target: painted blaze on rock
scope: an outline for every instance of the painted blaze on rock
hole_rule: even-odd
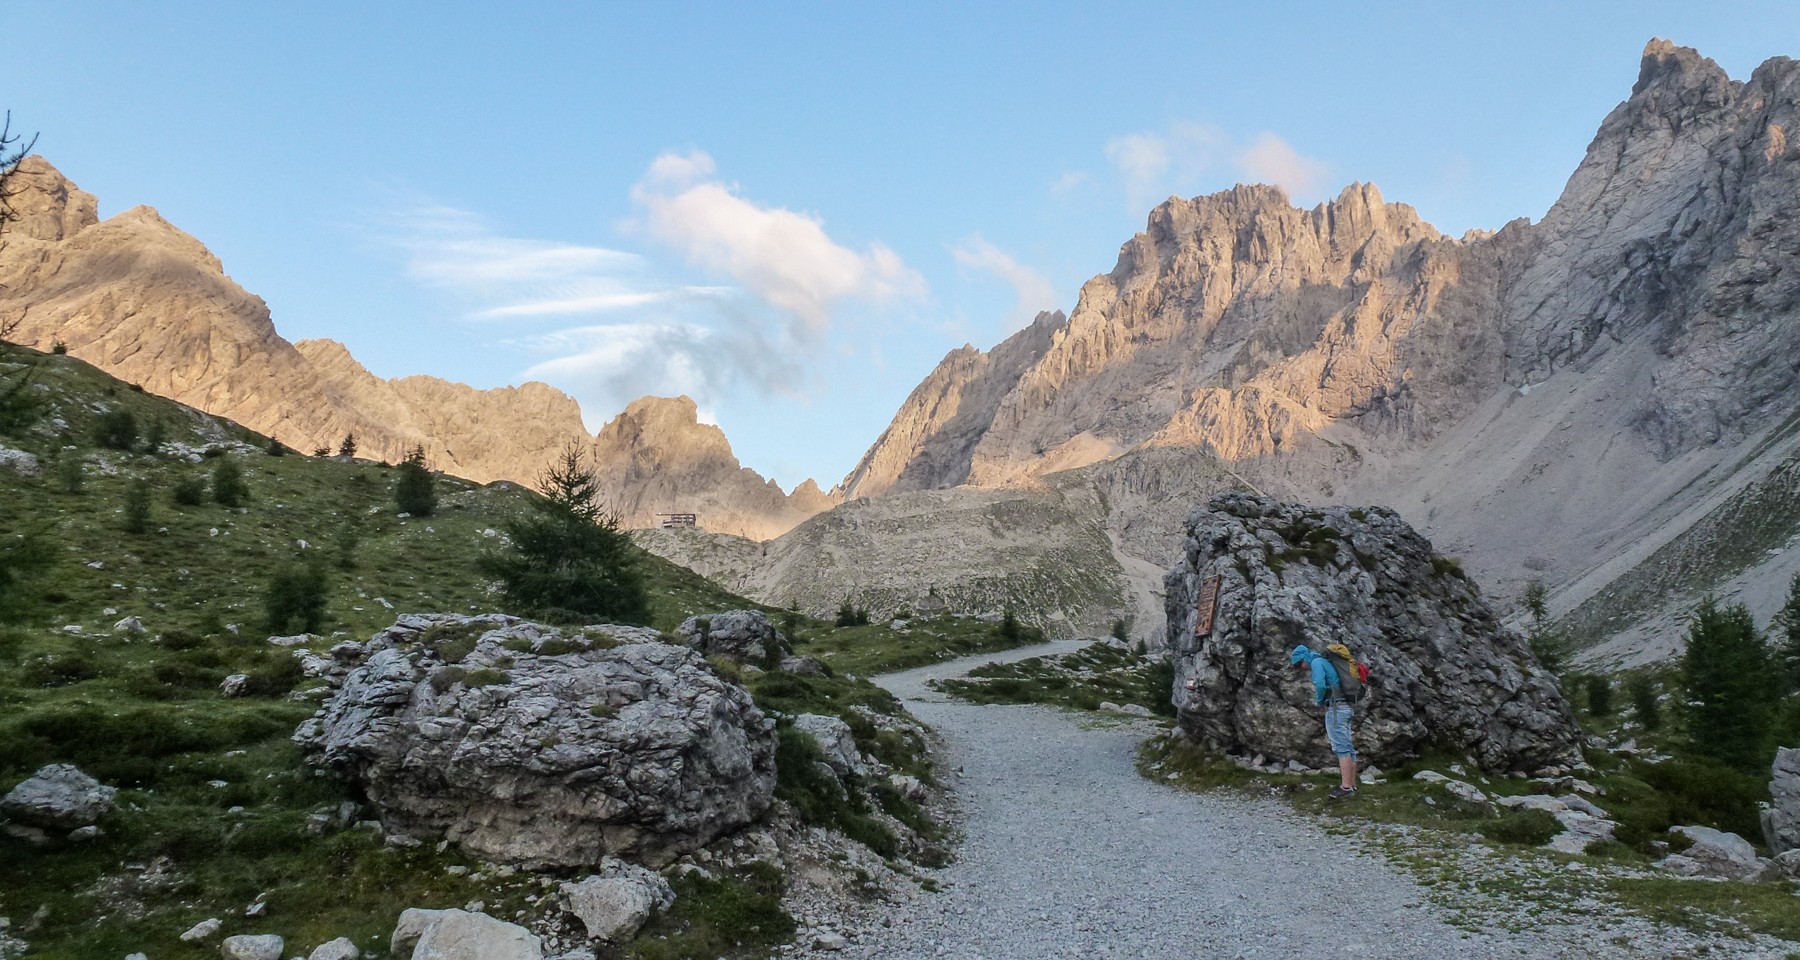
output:
[[[1433,746],[1465,753],[1489,771],[1530,771],[1579,763],[1578,728],[1554,678],[1538,664],[1521,636],[1503,626],[1462,572],[1393,512],[1385,509],[1311,508],[1236,492],[1220,496],[1189,517],[1182,559],[1166,577],[1169,646],[1178,666],[1172,696],[1183,729],[1201,741],[1225,751],[1328,766],[1331,757],[1309,675],[1289,665],[1288,653],[1297,643],[1319,648],[1345,642],[1374,673],[1369,698],[1359,706],[1356,737],[1359,754],[1383,766],[1396,765]],[[1219,576],[1217,612],[1209,635],[1195,636],[1203,585]]]

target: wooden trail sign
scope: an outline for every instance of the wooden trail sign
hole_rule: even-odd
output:
[[[1218,574],[1207,579],[1202,585],[1196,613],[1195,636],[1199,638],[1208,636],[1213,631],[1222,579]]]

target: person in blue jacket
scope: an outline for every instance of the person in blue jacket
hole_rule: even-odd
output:
[[[1328,658],[1301,643],[1292,650],[1289,661],[1296,666],[1309,665],[1315,692],[1315,703],[1325,707],[1324,721],[1327,737],[1337,757],[1342,783],[1328,795],[1332,799],[1343,799],[1356,794],[1357,758],[1352,738],[1353,709],[1342,694],[1337,671]]]

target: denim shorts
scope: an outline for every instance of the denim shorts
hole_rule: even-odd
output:
[[[1353,714],[1353,709],[1349,704],[1335,703],[1326,706],[1325,717],[1325,727],[1330,744],[1337,757],[1354,759],[1356,755],[1353,743],[1351,726]]]

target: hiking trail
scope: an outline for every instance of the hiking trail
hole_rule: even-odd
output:
[[[958,796],[965,839],[954,848],[956,862],[932,875],[941,891],[908,893],[900,902],[872,904],[838,956],[907,960],[1037,960],[1041,958],[1141,958],[1147,960],[1329,956],[1424,960],[1575,956],[1596,958],[1686,955],[1702,942],[1730,944],[1731,956],[1787,956],[1738,939],[1703,938],[1596,907],[1599,916],[1531,918],[1520,933],[1498,928],[1526,914],[1521,904],[1503,905],[1475,931],[1386,858],[1269,798],[1195,794],[1143,778],[1134,767],[1137,745],[1159,726],[1129,719],[1095,719],[1042,706],[970,705],[928,688],[928,680],[961,675],[979,664],[1075,651],[1084,641],[1062,641],[993,655],[983,655],[876,678],[943,737],[942,778]]]

